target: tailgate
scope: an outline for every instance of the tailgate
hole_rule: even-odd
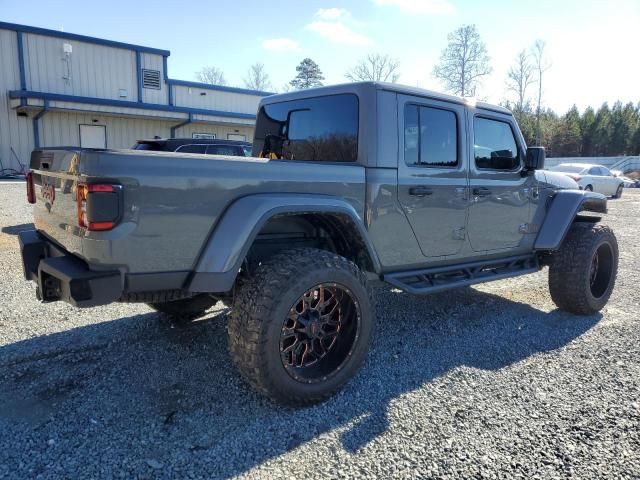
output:
[[[51,150],[37,150],[32,153],[30,167],[33,172],[33,176],[35,187],[34,223],[36,228],[61,245],[68,251],[81,256],[81,233],[78,226],[77,215],[76,191],[78,183],[81,179],[80,170],[80,150],[53,149]]]

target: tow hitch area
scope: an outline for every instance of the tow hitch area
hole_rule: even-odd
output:
[[[25,278],[37,282],[37,298],[43,302],[63,301],[78,307],[89,307],[111,303],[120,297],[122,293],[122,275],[118,270],[101,272],[90,270],[85,262],[62,250],[37,232],[32,230],[19,233]]]

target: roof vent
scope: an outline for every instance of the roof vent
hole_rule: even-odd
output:
[[[142,69],[142,73],[143,87],[151,89],[161,89],[160,82],[160,71],[156,70]]]

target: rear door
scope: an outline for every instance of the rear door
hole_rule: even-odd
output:
[[[470,139],[470,188],[471,200],[469,209],[468,230],[469,239],[472,249],[477,252],[526,247],[524,240],[526,232],[531,228],[529,224],[532,210],[530,205],[532,196],[537,193],[535,176],[523,174],[524,144],[512,116],[480,110],[470,109],[469,121]]]
[[[607,195],[613,195],[616,193],[619,181],[616,177],[615,178],[609,169],[605,167],[598,167],[601,176],[603,189],[607,191],[602,191]]]
[[[410,223],[424,256],[435,257],[454,255],[460,251],[464,243],[467,206],[467,152],[465,148],[465,110],[463,106],[429,99],[400,95],[398,99],[399,138],[400,151],[398,163],[398,195],[400,203]]]

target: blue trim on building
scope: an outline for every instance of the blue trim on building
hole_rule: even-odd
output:
[[[193,117],[191,113],[189,113],[189,116],[187,120],[180,123],[170,128],[170,137],[175,139],[176,135],[176,130],[181,127],[185,126],[193,122]]]
[[[17,38],[17,42],[18,60],[19,68],[20,86],[21,90],[27,90],[26,82],[25,63],[24,56],[24,52],[23,37],[22,32],[18,31],[16,32]]]
[[[223,117],[256,120],[256,115],[252,114],[202,109],[169,105],[145,103],[99,98],[50,93],[30,91],[15,90],[9,92],[9,97],[13,99],[20,98],[33,98],[42,99],[46,101],[58,101],[89,104],[141,109],[160,111],[184,113],[196,115],[206,115]]]
[[[30,33],[90,43],[94,44],[143,52],[166,56],[170,55],[170,51],[121,42],[109,40],[88,36],[63,32],[42,28],[4,22],[0,22],[0,29],[13,30],[17,32]]]
[[[49,101],[45,99],[43,109],[38,112],[32,119],[33,125],[34,144],[34,148],[40,148],[39,120],[49,111]]]
[[[138,51],[136,51],[136,67],[137,89],[137,101],[142,104],[143,100],[142,93],[143,92],[142,87],[143,83],[142,82],[142,78],[141,53]]]
[[[251,95],[259,96],[263,97],[273,95],[275,94],[272,92],[267,92],[236,87],[225,86],[208,84],[204,83],[180,80],[172,79],[168,79],[165,81],[169,84],[211,90],[221,91]]]

